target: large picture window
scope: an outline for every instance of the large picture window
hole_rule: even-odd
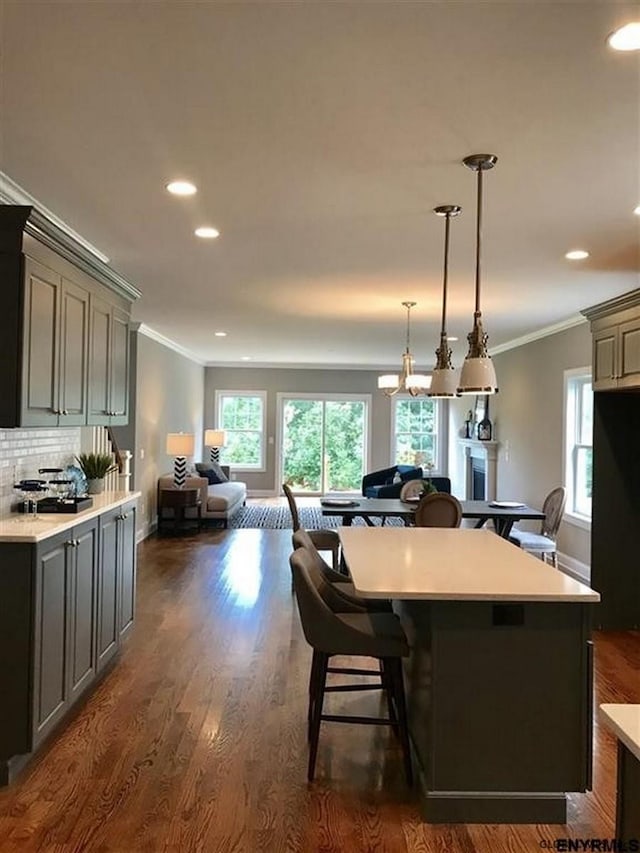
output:
[[[565,476],[568,496],[567,505],[568,512],[584,519],[591,519],[592,479],[592,441],[593,419],[593,395],[590,372],[581,370],[565,372],[565,411],[566,415],[565,466]]]
[[[429,398],[415,398],[408,396],[393,397],[392,452],[391,464],[404,464],[431,467],[435,473],[443,469],[441,433],[441,410],[437,400]]]
[[[226,445],[220,449],[220,461],[234,469],[247,470],[265,470],[265,439],[266,395],[265,391],[217,391],[216,395],[217,427],[225,431]]]

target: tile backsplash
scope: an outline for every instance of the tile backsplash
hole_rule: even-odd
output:
[[[75,455],[81,451],[81,428],[72,428],[42,429],[0,429],[0,515],[10,511],[12,505],[19,501],[19,497],[13,490],[14,479],[17,472],[22,476],[37,476],[38,467],[63,467],[74,462]]]

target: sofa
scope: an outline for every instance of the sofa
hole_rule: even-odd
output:
[[[186,477],[185,487],[200,489],[201,516],[202,520],[221,520],[226,529],[229,520],[246,502],[247,490],[245,482],[234,480],[226,482],[210,484],[206,476],[195,474]],[[158,488],[173,488],[173,474],[165,474],[158,479]],[[226,475],[229,476],[229,466],[220,466]]]
[[[362,479],[362,495],[369,498],[393,498],[398,499],[403,485],[412,479],[424,479],[423,468],[407,465],[397,465],[367,474]],[[429,478],[439,492],[451,493],[451,482],[448,477],[434,476]],[[397,473],[400,478],[400,482],[394,482]]]

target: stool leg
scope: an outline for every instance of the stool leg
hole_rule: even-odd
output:
[[[380,667],[381,682],[387,704],[389,718],[395,735],[399,737],[399,730],[396,713],[394,705],[393,696],[394,688],[393,683],[385,663],[385,659],[380,659],[379,663]]]
[[[317,670],[313,691],[313,704],[310,735],[310,740],[308,770],[308,781],[312,782],[314,778],[320,727],[329,656],[321,652],[316,652],[318,661]]]
[[[320,670],[319,653],[315,650],[313,650],[312,660],[310,672],[309,686],[308,693],[308,741],[311,741],[311,730],[315,695],[316,691],[316,685]]]
[[[385,667],[389,672],[393,682],[393,690],[398,720],[400,741],[402,746],[406,779],[410,788],[413,784],[413,780],[410,745],[409,740],[404,689],[401,658],[384,658]]]

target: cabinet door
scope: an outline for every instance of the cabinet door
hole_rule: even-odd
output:
[[[100,570],[98,576],[97,663],[98,672],[110,661],[117,651],[119,639],[118,620],[119,603],[118,598],[118,556],[119,538],[118,533],[120,509],[101,516],[100,537]]]
[[[128,392],[129,370],[129,318],[127,314],[114,308],[112,314],[111,362],[110,391],[110,425],[126,425],[128,421]]]
[[[616,325],[593,333],[593,390],[605,390],[617,387],[617,343],[618,329]]]
[[[59,303],[61,291],[61,276],[27,256],[25,260],[25,279],[23,333],[23,365],[21,407],[21,424],[25,426],[35,426],[58,425],[58,403]]]
[[[63,278],[60,305],[60,325],[59,386],[58,405],[60,416],[60,425],[81,425],[86,423],[87,413],[87,374],[88,364],[87,353],[89,329],[89,295],[87,291],[70,281]]]
[[[631,387],[640,387],[640,318],[619,325],[619,336],[618,340],[619,346],[618,381],[618,388]]]
[[[96,676],[96,612],[98,540],[98,532],[97,519],[74,529],[72,557],[70,568],[70,604],[69,663],[68,668],[69,680],[68,689],[69,701],[73,702],[90,684]]]
[[[108,303],[96,297],[91,298],[91,327],[89,360],[88,405],[88,423],[102,425],[109,423],[110,400],[110,391],[112,308]]]
[[[33,722],[33,741],[36,746],[64,715],[68,706],[66,662],[67,658],[68,626],[69,559],[71,538],[66,533],[48,540],[37,549],[36,566],[34,641]]]
[[[121,566],[119,574],[120,584],[120,598],[119,629],[121,638],[125,636],[133,625],[135,609],[136,561],[136,543],[135,539],[136,527],[136,517],[135,504],[130,504],[122,507],[122,515],[119,525],[119,532],[121,543],[119,551],[121,562]]]

